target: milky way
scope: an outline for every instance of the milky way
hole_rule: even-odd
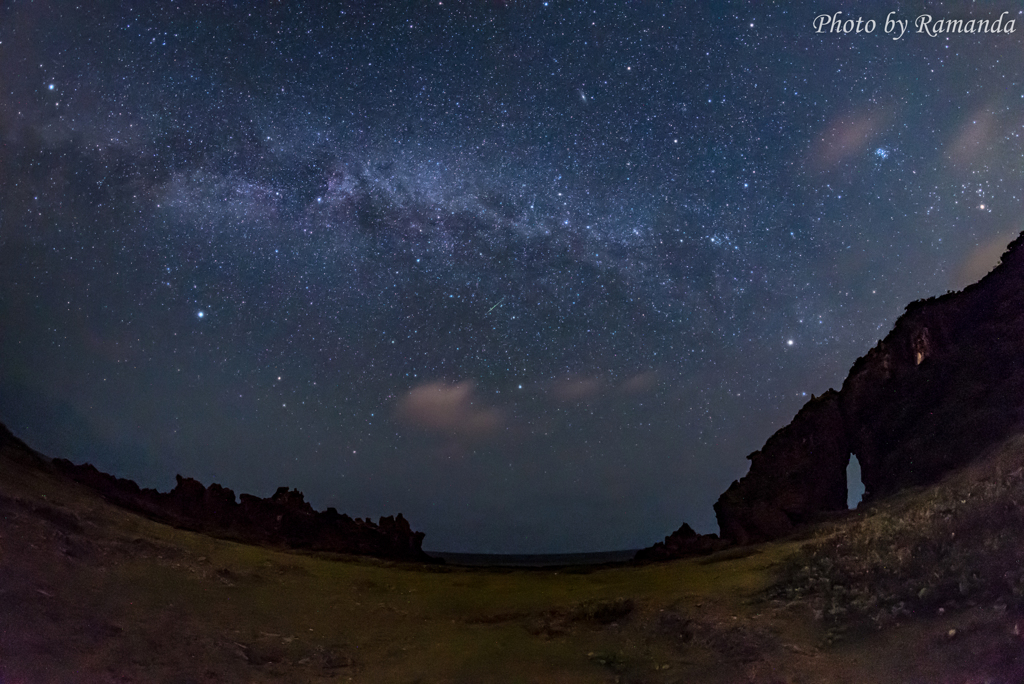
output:
[[[11,1],[0,12],[0,417],[42,452],[81,461],[165,490],[178,472],[264,496],[281,484],[301,488],[313,503],[368,517],[403,512],[435,551],[568,552],[646,546],[685,522],[713,531],[712,501],[747,467],[744,459],[810,397],[840,383],[852,362],[883,336],[908,301],[962,287],[986,272],[1021,225],[1023,101],[1021,35],[817,35],[817,5],[692,7],[679,3],[553,2],[292,4],[243,9],[202,3],[67,5]],[[899,14],[991,18],[972,4],[924,5]]]

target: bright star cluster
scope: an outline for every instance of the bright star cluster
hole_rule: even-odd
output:
[[[35,447],[167,490],[177,472],[265,496],[281,484],[301,488],[312,502],[363,517],[403,512],[436,551],[571,552],[647,546],[685,522],[713,532],[712,501],[746,469],[746,459],[813,394],[839,385],[852,362],[883,336],[908,301],[962,287],[986,272],[1021,226],[1023,53],[1015,36],[951,36],[944,41],[813,34],[813,3],[744,8],[668,2],[292,3],[265,6],[195,3],[54,5],[15,0],[0,9],[0,366],[0,418]]]

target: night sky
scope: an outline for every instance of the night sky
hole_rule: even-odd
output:
[[[497,0],[368,3],[52,2],[12,0],[0,6],[0,419],[35,448],[167,491],[178,473],[266,497],[282,484],[301,489],[316,508],[334,506],[356,518],[404,513],[430,550],[512,553],[580,552],[648,546],[687,521],[701,532],[717,531],[711,506],[765,440],[814,395],[839,386],[852,362],[882,338],[909,301],[961,288],[987,272],[1024,224],[1024,17],[1012,3],[870,3],[720,3]],[[1014,34],[918,34],[915,17],[995,19],[1020,23]],[[817,14],[876,20],[872,34],[815,34]],[[912,24],[899,41],[883,31],[887,13]]]

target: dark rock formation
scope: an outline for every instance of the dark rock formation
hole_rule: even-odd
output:
[[[240,541],[302,549],[374,556],[382,558],[426,562],[438,562],[422,551],[423,532],[414,532],[402,515],[382,517],[377,524],[340,514],[332,507],[320,513],[313,509],[300,491],[282,487],[268,500],[243,493],[237,503],[233,490],[215,484],[205,487],[198,481],[178,475],[176,486],[168,493],[140,488],[134,481],[115,477],[100,471],[90,464],[76,465],[64,459],[49,459],[33,451],[0,423],[0,447],[13,446],[6,454],[22,463],[61,474],[98,492],[113,503],[156,520],[182,528]]]
[[[832,390],[805,405],[791,423],[774,434],[762,449],[750,455],[750,472],[722,495],[714,506],[723,537],[741,543],[775,539],[820,513],[846,509],[846,468],[852,453],[860,459],[866,502],[910,487],[929,483],[977,458],[998,441],[1024,429],[1024,233],[1010,245],[999,266],[979,282],[959,292],[912,303],[890,333],[866,355],[855,362],[839,393]]]
[[[704,545],[768,541],[785,535],[799,525],[847,507],[846,469],[852,454],[858,456],[867,501],[887,496],[909,487],[929,483],[985,454],[986,450],[1013,433],[1024,431],[1024,233],[1008,246],[1000,265],[979,282],[955,293],[911,303],[886,337],[854,364],[840,391],[831,390],[810,400],[788,425],[776,432],[761,449],[747,457],[751,462],[748,474],[728,488],[714,505],[723,539],[697,534],[686,525],[655,546],[638,553],[637,559],[673,558],[703,552]]]
[[[687,556],[706,555],[730,546],[730,541],[721,539],[715,534],[705,535],[696,533],[688,524],[684,523],[680,528],[665,538],[665,542],[659,542],[651,547],[639,550],[633,560],[640,561],[648,561],[665,560]]]
[[[847,505],[846,467],[851,456],[836,391],[830,390],[820,397],[811,399],[799,412],[790,424],[773,435],[761,450],[750,455],[751,464],[750,473],[740,482],[735,482],[720,498],[715,506],[722,537],[740,543],[777,538],[788,533],[797,525],[808,521],[819,512],[845,509]]]

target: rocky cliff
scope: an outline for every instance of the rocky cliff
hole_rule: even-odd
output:
[[[1024,233],[1009,245],[1000,265],[979,282],[959,292],[910,304],[891,332],[853,366],[840,391],[831,390],[807,403],[790,424],[775,433],[762,449],[750,455],[749,474],[731,485],[714,506],[723,537],[738,543],[775,539],[820,513],[846,509],[846,468],[852,453],[860,460],[866,500],[887,496],[908,487],[932,482],[946,473],[981,456],[988,448],[1012,433],[1024,430]]]
[[[1011,433],[1024,431],[1024,233],[1008,246],[1000,265],[982,280],[964,290],[910,304],[891,332],[863,357],[856,360],[840,391],[831,390],[810,400],[787,425],[770,437],[762,449],[751,454],[749,473],[726,490],[714,506],[722,535],[697,535],[686,525],[663,542],[639,553],[638,558],[664,558],[703,553],[719,548],[722,542],[744,544],[778,538],[818,516],[847,508],[846,469],[852,454],[860,461],[866,501],[887,496],[910,486],[926,484],[975,459]]]
[[[321,551],[366,555],[396,560],[435,561],[421,549],[424,533],[414,532],[402,515],[383,517],[376,524],[368,520],[354,519],[331,508],[321,512],[315,511],[300,491],[282,487],[269,499],[241,493],[238,502],[233,491],[215,483],[206,488],[194,479],[177,476],[177,484],[171,491],[164,493],[140,487],[134,481],[115,477],[100,471],[90,464],[76,465],[64,459],[48,459],[32,450],[0,423],[0,449],[12,445],[7,454],[26,464],[63,475],[98,492],[111,502],[159,521],[179,527],[239,541]]]

